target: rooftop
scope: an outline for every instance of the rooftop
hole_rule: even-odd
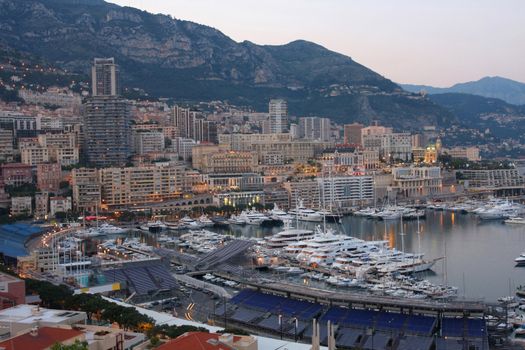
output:
[[[2,164],[1,167],[4,168],[31,168],[32,166],[27,164],[21,163],[8,163],[6,164]]]
[[[33,306],[34,305],[21,304],[4,310],[0,310],[0,324],[12,322],[30,324],[37,322],[43,322],[60,324],[76,316],[84,314],[83,312],[49,309],[42,308]]]
[[[17,350],[28,349],[35,350],[46,349],[58,342],[63,342],[83,335],[83,332],[79,330],[48,327],[43,327],[34,332],[36,333],[30,332],[12,338],[0,343],[0,348],[3,348],[7,350]]]
[[[21,281],[20,279],[14,276],[1,272],[0,273],[0,282],[6,282],[17,281]]]
[[[157,348],[159,350],[191,349],[214,350],[229,350],[233,348],[223,343],[219,342],[219,334],[202,332],[188,332],[164,344]],[[234,337],[234,342],[239,340],[241,337]]]

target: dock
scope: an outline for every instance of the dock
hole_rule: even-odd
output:
[[[331,291],[294,284],[270,280],[252,281],[245,280],[224,272],[215,272],[214,274],[222,278],[226,278],[239,283],[247,287],[263,292],[285,296],[291,298],[306,300],[331,306],[344,306],[352,308],[356,308],[386,310],[394,310],[404,313],[418,313],[444,315],[449,314],[454,314],[468,316],[481,315],[485,314],[487,308],[484,303],[476,301],[448,301],[422,300],[373,295],[362,293]]]

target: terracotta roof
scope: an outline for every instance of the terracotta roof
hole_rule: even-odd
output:
[[[198,332],[188,332],[156,348],[158,350],[180,350],[184,349],[199,350],[233,350],[233,348],[224,344],[218,342],[219,334],[214,333]],[[234,335],[234,342],[239,340],[241,338]]]
[[[4,341],[0,342],[0,346],[8,350],[41,350],[46,349],[58,342],[63,342],[83,334],[83,332],[78,330],[49,327],[43,327],[38,329],[38,334],[33,336],[29,332]]]
[[[0,167],[4,168],[31,168],[31,165],[30,165],[23,163],[8,163],[0,165],[2,166]]]

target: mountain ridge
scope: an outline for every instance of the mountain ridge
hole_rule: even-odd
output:
[[[416,93],[423,91],[430,94],[457,93],[463,93],[482,96],[489,98],[497,98],[515,105],[525,105],[525,83],[503,77],[495,76],[487,76],[478,80],[455,84],[449,87],[442,88],[426,85],[404,84],[398,84],[405,90]]]
[[[329,50],[317,44],[302,40],[296,40],[284,45],[257,45],[248,41],[238,43],[214,28],[188,21],[179,20],[163,14],[153,14],[129,7],[123,7],[100,0],[0,0],[0,43],[14,49],[34,54],[67,69],[87,73],[93,57],[115,57],[120,66],[125,85],[142,88],[154,96],[170,97],[181,101],[224,100],[240,105],[251,106],[259,110],[266,110],[268,99],[280,96],[289,100],[290,113],[296,115],[320,115],[327,116],[338,122],[358,121],[367,123],[373,120],[401,128],[415,128],[425,125],[437,125],[454,122],[454,116],[425,97],[403,91],[398,85],[346,56]]]

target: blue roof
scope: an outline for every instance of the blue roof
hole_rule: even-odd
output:
[[[4,232],[15,233],[15,234],[23,236],[28,237],[34,234],[40,233],[44,231],[42,227],[21,223],[17,223],[13,224],[10,224],[0,225],[0,233]]]
[[[19,256],[25,256],[28,254],[27,253],[26,249],[21,247],[11,246],[4,244],[0,244],[0,253],[2,253],[6,256],[10,257],[15,258]]]
[[[38,226],[21,223],[17,223],[11,224],[0,225],[0,252],[7,256],[12,257],[23,256],[27,255],[27,251],[25,247],[25,242],[32,236],[44,232],[43,228]]]

